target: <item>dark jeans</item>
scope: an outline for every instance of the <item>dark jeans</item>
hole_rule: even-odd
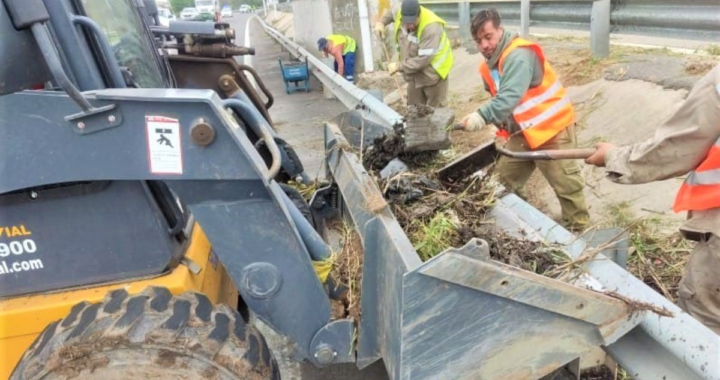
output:
[[[355,66],[355,52],[350,52],[344,55],[343,54],[344,68],[344,76],[347,81],[353,82],[354,78]],[[336,73],[338,69],[337,60],[334,63],[334,69]]]

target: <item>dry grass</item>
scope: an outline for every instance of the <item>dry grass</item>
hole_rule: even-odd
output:
[[[553,63],[553,67],[557,70],[564,86],[578,86],[586,84],[602,78],[606,67],[617,62],[612,58],[600,59],[592,57],[589,51],[581,51],[557,60]]]
[[[596,92],[588,99],[582,102],[577,102],[573,104],[575,109],[576,115],[576,123],[578,130],[584,129],[588,124],[588,119],[592,114],[603,106],[607,101],[602,92]]]
[[[720,45],[709,45],[705,50],[707,53],[713,56],[720,56]]]
[[[685,67],[685,73],[692,75],[700,76],[704,75],[713,69],[716,64],[715,62],[701,61],[695,62],[688,62]]]
[[[291,180],[286,183],[290,186],[296,189],[306,201],[310,200],[318,187],[318,184],[315,180],[308,184],[300,183]]]
[[[661,220],[657,218],[637,218],[631,210],[631,206],[626,201],[608,206],[606,225],[627,228],[630,238],[630,253],[628,261],[628,270],[635,276],[670,300],[676,302],[678,298],[678,286],[693,247],[693,243],[682,238],[678,232],[669,233],[664,230]]]
[[[363,258],[364,253],[360,237],[351,225],[344,223],[340,226],[342,237],[342,245],[340,251],[336,252],[334,265],[330,276],[348,289],[342,301],[345,307],[347,317],[356,321],[360,321],[361,311],[361,292],[362,280]]]

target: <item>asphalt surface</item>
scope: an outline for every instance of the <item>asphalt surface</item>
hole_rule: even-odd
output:
[[[280,46],[264,33],[260,24],[254,21],[249,23],[249,33],[246,33],[248,22],[254,15],[235,13],[232,18],[224,19],[236,29],[236,44],[254,47],[257,53],[252,57],[238,57],[241,61],[254,67],[275,98],[274,104],[269,111],[277,132],[296,149],[309,175],[313,177],[322,177],[324,173],[322,169],[324,151],[323,122],[331,119],[346,109],[338,100],[324,98],[320,81],[312,77],[310,83],[311,92],[295,92],[287,95],[277,59],[290,60],[289,54],[281,51]],[[292,359],[292,348],[290,342],[275,333],[268,327],[256,320],[256,323],[265,336],[279,364],[283,380],[385,380],[389,379],[382,362],[378,362],[361,371],[353,364],[334,365],[321,369],[306,363],[300,363]]]

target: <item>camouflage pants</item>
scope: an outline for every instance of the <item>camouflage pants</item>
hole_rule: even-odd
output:
[[[537,167],[553,189],[560,203],[562,212],[561,223],[564,227],[572,229],[585,229],[589,221],[589,215],[583,192],[584,181],[580,173],[581,169],[577,160],[533,161],[521,160],[503,156],[499,159],[497,167],[500,179],[503,184],[521,197],[526,198],[525,185]],[[535,150],[558,149],[568,149],[576,147],[576,140],[574,126],[570,126]],[[509,138],[506,146],[508,150],[520,152],[531,150],[522,134],[516,134]]]
[[[712,234],[708,240],[698,242],[690,258],[679,286],[679,306],[689,314],[718,334],[720,334],[720,275],[720,238]]]
[[[435,108],[446,107],[448,102],[448,92],[449,86],[447,78],[446,78],[433,85],[419,88],[412,87],[412,82],[408,82],[407,95],[407,101],[408,105],[415,104],[424,104]]]

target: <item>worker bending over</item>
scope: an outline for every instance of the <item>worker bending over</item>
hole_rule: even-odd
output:
[[[340,75],[350,82],[354,81],[356,41],[351,37],[343,35],[330,35],[326,37],[321,38],[317,41],[319,50],[324,53],[325,58],[331,55],[334,59],[334,70]]]

